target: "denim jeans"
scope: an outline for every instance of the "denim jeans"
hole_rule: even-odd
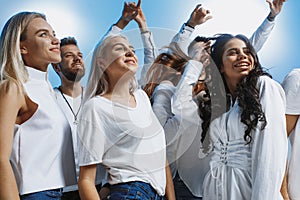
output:
[[[62,195],[62,196],[61,200],[80,200],[80,197],[79,192],[77,189],[76,191],[64,192]]]
[[[79,193],[79,191],[78,190],[74,190],[74,191],[63,192],[61,199],[62,200],[79,200],[81,199]],[[98,190],[99,192],[101,188],[101,184],[100,184],[96,185],[97,192]]]
[[[180,178],[178,174],[178,172],[173,180],[174,186],[174,187],[176,198],[176,200],[202,200],[202,197],[197,197],[193,195],[185,184]]]
[[[113,185],[110,186],[110,194],[107,198],[107,199],[112,200],[161,200],[165,199],[163,197],[158,195],[156,191],[152,188],[150,184],[142,182],[136,181],[132,182],[130,182]]]
[[[62,189],[56,189],[52,190],[49,190],[37,192],[28,194],[22,195],[20,197],[21,200],[61,200],[62,194]]]

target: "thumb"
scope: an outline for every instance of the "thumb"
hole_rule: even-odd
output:
[[[214,17],[212,15],[208,15],[204,18],[207,20],[212,19]]]
[[[267,0],[266,1],[269,5],[271,9],[273,5],[272,3],[272,0]]]

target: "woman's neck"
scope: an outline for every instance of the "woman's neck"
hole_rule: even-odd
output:
[[[236,97],[236,91],[238,83],[237,81],[230,80],[226,79],[226,84],[229,91],[233,99],[237,98]]]
[[[135,106],[136,108],[136,101],[134,95],[132,94],[127,90],[129,92],[123,92],[121,93],[116,91],[105,93],[102,97],[106,98],[113,102],[118,103],[125,106],[134,108]]]
[[[130,107],[135,107],[136,105],[135,99],[132,93],[130,93],[130,83],[129,81],[123,82],[118,81],[117,83],[111,83],[109,84],[110,86],[109,90],[104,94],[102,96],[112,101],[112,102],[116,102],[123,105]]]

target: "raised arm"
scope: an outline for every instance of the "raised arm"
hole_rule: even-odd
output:
[[[200,76],[203,70],[203,67],[206,67],[209,63],[209,55],[206,50],[209,45],[209,42],[198,42],[193,44],[191,48],[190,53],[192,60],[189,60],[187,65],[181,78],[176,88],[176,90],[172,98],[172,113],[176,116],[180,116],[182,119],[179,121],[191,120],[192,124],[194,121],[193,115],[198,113],[197,109],[192,108],[189,104],[194,104],[193,95],[193,86],[197,83]]]
[[[139,84],[142,88],[145,84],[145,78],[148,71],[158,54],[157,48],[156,48],[152,33],[153,32],[149,31],[145,16],[142,10],[141,5],[142,0],[139,0],[136,6],[134,2],[133,1],[130,5],[137,11],[137,13],[134,19],[138,25],[140,30],[142,42],[143,42],[144,54],[144,64],[141,73],[139,81]]]
[[[141,7],[141,2],[143,1],[139,0],[136,6],[135,2],[130,2],[130,7],[131,5],[132,9],[136,10],[136,14],[134,18],[134,19],[138,25],[140,29],[141,33],[142,32],[148,31],[148,28],[145,15],[144,14]]]
[[[283,4],[286,0],[276,0],[270,1],[272,0],[267,0],[265,1],[269,4],[270,10],[270,12],[268,16],[268,20],[273,21],[274,21],[275,18],[281,11]]]
[[[212,14],[211,16],[210,11],[204,8],[203,8],[201,4],[198,4],[191,14],[189,19],[186,24],[191,27],[195,28],[196,26],[204,23],[210,19],[212,18]]]
[[[250,41],[256,51],[258,52],[262,47],[265,43],[274,27],[275,23],[275,18],[281,11],[283,4],[286,0],[267,0],[265,1],[269,4],[270,10],[270,12],[267,17],[254,33],[252,35],[250,38]]]
[[[116,24],[120,29],[124,29],[128,24],[128,23],[136,17],[138,13],[136,8],[131,5],[133,5],[132,2],[124,2],[124,5],[121,17],[119,19]]]
[[[182,51],[186,53],[187,55],[187,49],[191,41],[192,41],[190,37],[195,29],[195,27],[206,22],[207,21],[212,18],[211,12],[208,10],[204,8],[203,8],[201,4],[198,4],[192,12],[187,22],[183,24],[180,30],[174,37],[172,40],[172,42],[177,42]]]
[[[116,23],[112,25],[111,26],[108,30],[104,35],[100,41],[101,41],[105,38],[112,35],[117,35],[121,33],[123,29],[127,26],[129,22],[135,18],[138,13],[135,7],[133,7],[131,2],[124,2],[124,4],[121,16],[120,17]]]

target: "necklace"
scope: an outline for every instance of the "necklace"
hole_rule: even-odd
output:
[[[77,117],[82,106],[83,94],[83,89],[82,87],[81,96],[81,100],[79,108],[76,114],[66,98],[62,91],[60,86],[59,85],[58,89],[60,92],[63,98],[67,104],[71,111],[74,117],[74,124],[77,125],[78,123]]]

